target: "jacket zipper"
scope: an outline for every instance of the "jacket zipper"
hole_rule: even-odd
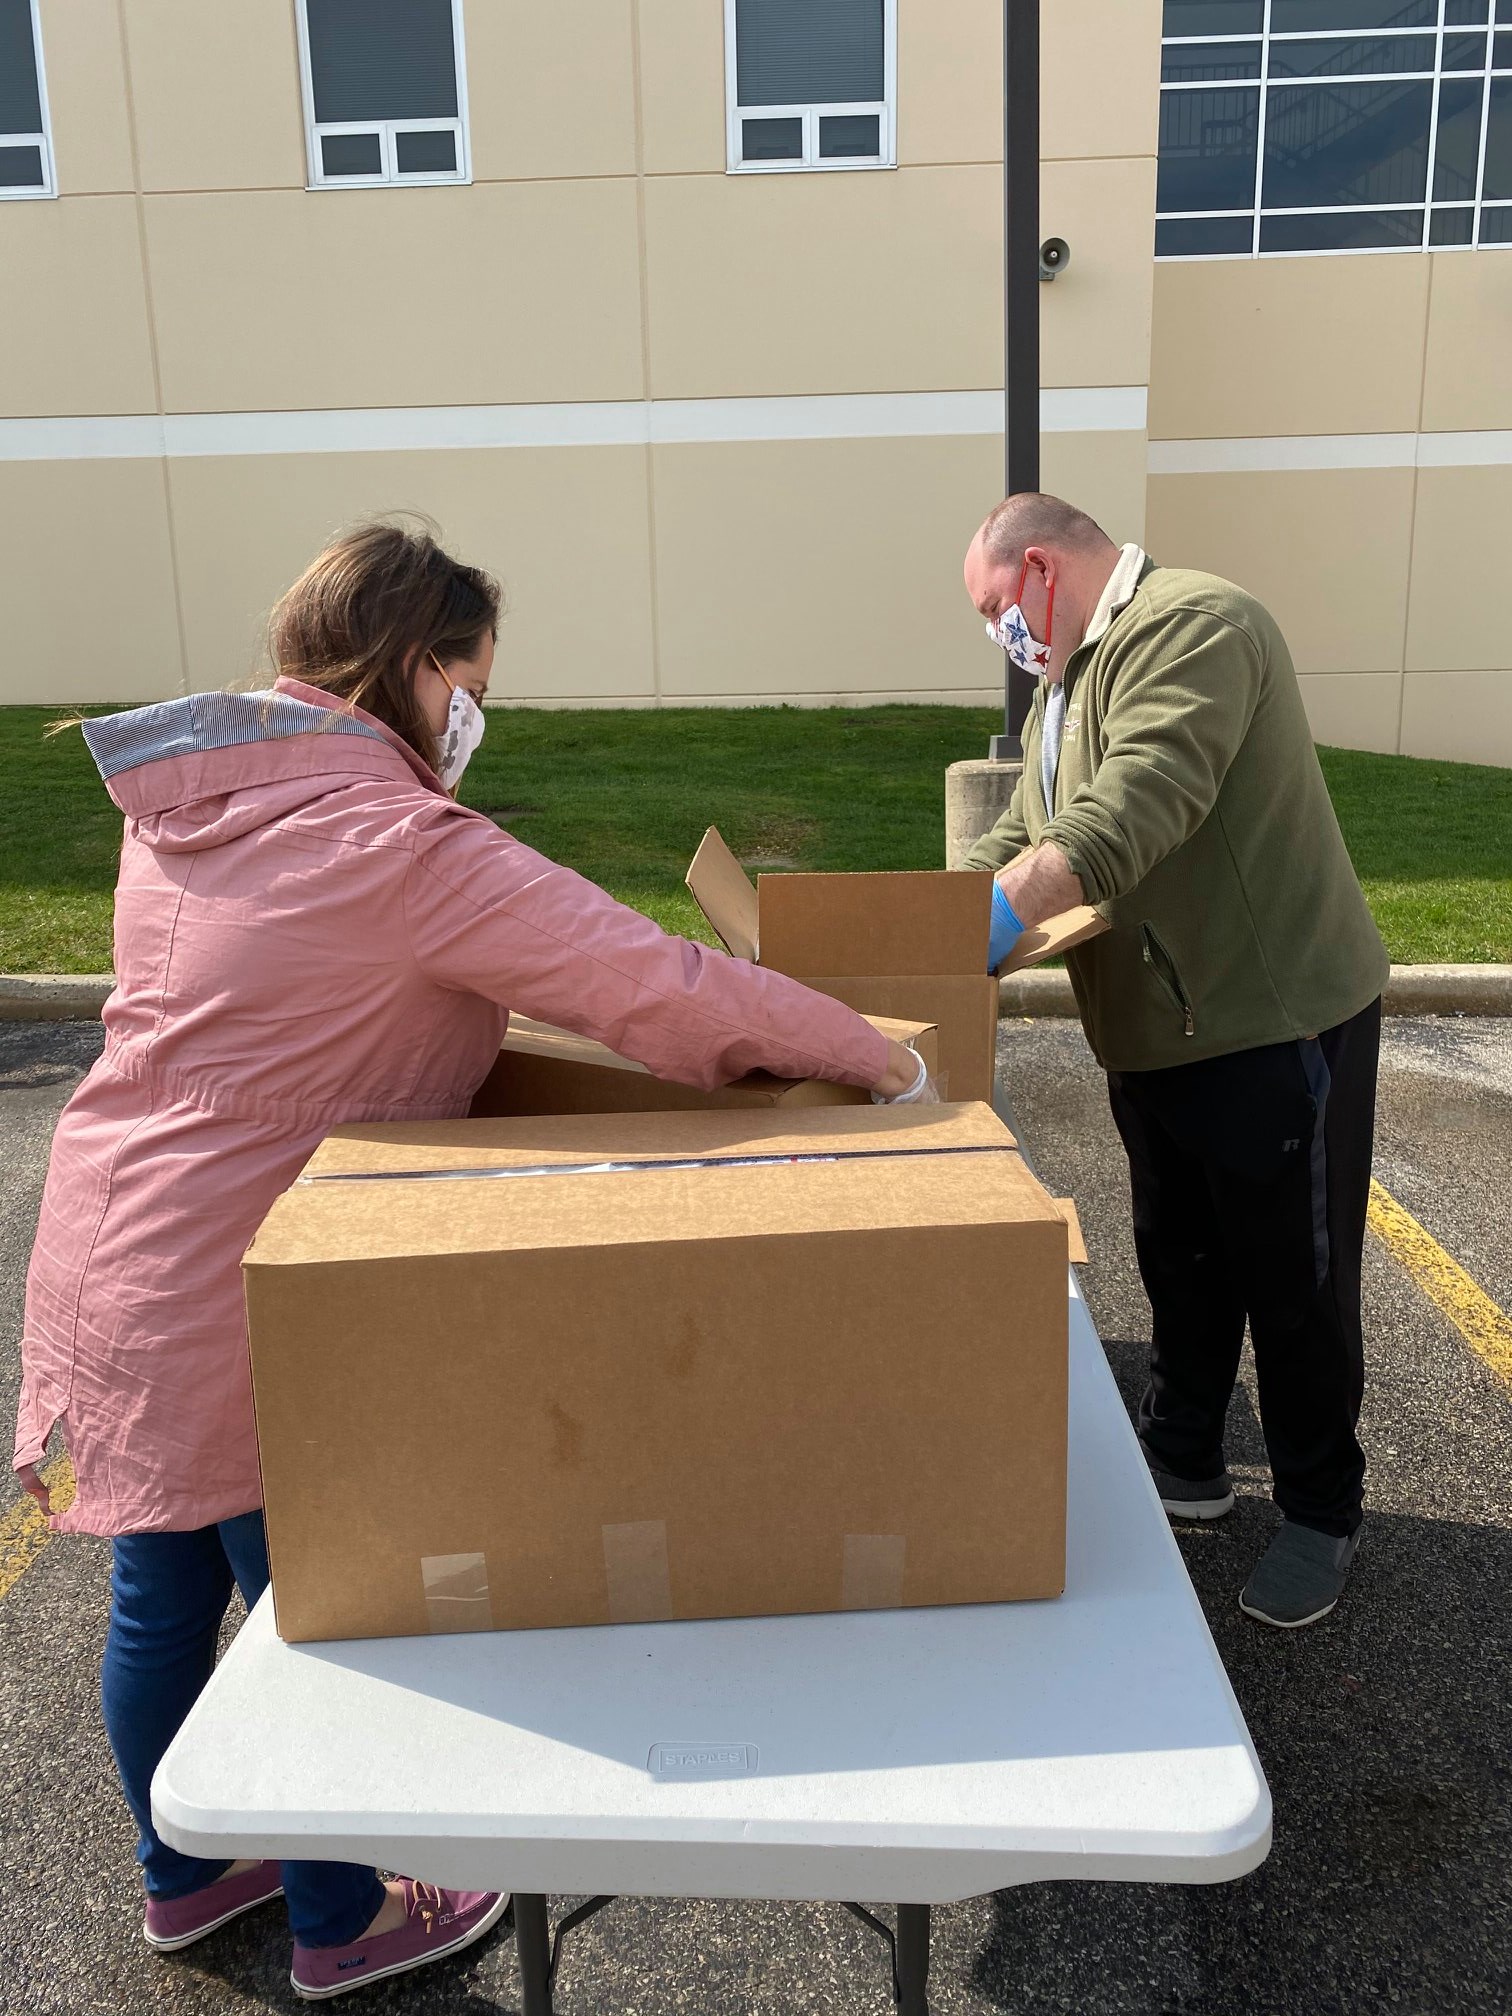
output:
[[[1193,1009],[1181,981],[1174,959],[1148,923],[1141,926],[1142,950],[1144,960],[1183,1016],[1185,1037],[1191,1038],[1195,1032]]]

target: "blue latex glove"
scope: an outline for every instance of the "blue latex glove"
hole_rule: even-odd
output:
[[[994,974],[1009,955],[1027,927],[1017,915],[1000,886],[994,882],[987,972]]]

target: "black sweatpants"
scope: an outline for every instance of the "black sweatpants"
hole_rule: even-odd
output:
[[[1223,1430],[1248,1316],[1275,1501],[1289,1519],[1333,1535],[1351,1534],[1360,1523],[1365,1460],[1355,1433],[1363,1390],[1360,1280],[1371,1168],[1380,1017],[1378,1000],[1346,1022],[1311,1039],[1248,1050],[1158,1071],[1109,1074],[1111,1108],[1129,1157],[1137,1258],[1154,1317],[1150,1382],[1140,1409],[1140,1436],[1157,1465],[1186,1480],[1206,1480],[1224,1469]]]

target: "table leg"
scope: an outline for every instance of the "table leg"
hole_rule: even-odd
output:
[[[544,1894],[524,1894],[515,1892],[513,1898],[516,1943],[521,1977],[521,2016],[552,2016],[552,1996],[550,1974],[550,1944],[546,1898]]]
[[[900,2016],[928,2016],[927,1986],[930,1952],[931,1922],[930,1906],[924,1905],[899,1905],[897,1915],[897,1981]]]

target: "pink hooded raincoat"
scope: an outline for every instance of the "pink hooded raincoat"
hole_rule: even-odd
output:
[[[461,1117],[497,1052],[511,1007],[595,1037],[667,1078],[709,1088],[756,1068],[872,1085],[886,1069],[886,1042],[858,1016],[788,980],[675,938],[451,800],[430,770],[384,725],[312,688],[282,680],[272,694],[198,695],[87,723],[84,733],[126,823],[114,926],[117,986],[104,1010],[105,1052],[69,1102],[56,1132],[27,1292],[16,1465],[37,1463],[57,1422],[75,1464],[78,1496],[56,1526],[98,1534],[199,1528],[261,1503],[239,1261],[262,1218],[329,1128],[352,1121]]]

